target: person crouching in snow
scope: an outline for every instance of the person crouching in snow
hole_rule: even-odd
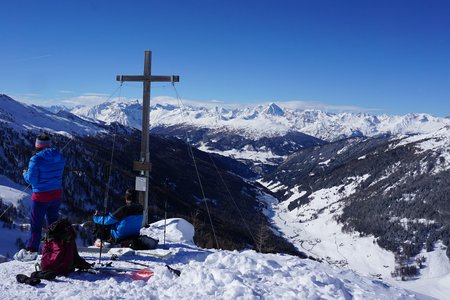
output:
[[[137,202],[137,192],[133,189],[127,189],[125,195],[125,202],[126,204],[115,211],[104,216],[99,215],[97,210],[94,215],[93,221],[96,225],[95,231],[98,238],[94,245],[100,247],[100,238],[105,241],[103,246],[107,247],[112,243],[116,243],[122,240],[132,237],[139,236],[143,218],[143,206]]]
[[[62,199],[62,178],[65,165],[65,161],[62,155],[58,149],[53,147],[49,136],[44,134],[37,137],[35,141],[35,150],[34,154],[30,159],[28,166],[23,172],[23,176],[25,181],[32,186],[31,224],[30,235],[26,243],[26,249],[22,249],[14,255],[14,259],[21,261],[26,261],[35,260],[37,257],[41,240],[43,220],[46,216],[47,225],[51,224],[57,220],[59,216],[59,210]]]

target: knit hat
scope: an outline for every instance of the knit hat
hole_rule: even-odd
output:
[[[35,143],[35,148],[38,149],[42,149],[47,148],[52,146],[51,141],[48,135],[47,135],[44,134],[37,137]]]

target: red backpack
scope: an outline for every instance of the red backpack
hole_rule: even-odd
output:
[[[50,270],[57,274],[64,275],[74,271],[76,268],[83,269],[87,269],[91,267],[91,265],[79,256],[75,241],[76,233],[71,224],[67,219],[60,219],[49,225],[45,236],[41,262],[41,267],[42,271]]]

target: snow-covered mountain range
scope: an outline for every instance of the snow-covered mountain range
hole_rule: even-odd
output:
[[[273,104],[249,109],[245,119],[243,109],[196,108],[157,104],[152,109],[151,121],[153,131],[182,138],[187,131],[197,142],[198,148],[250,161],[249,166],[262,158],[272,164],[272,169],[262,169],[260,183],[273,192],[258,191],[234,176],[236,168],[224,168],[229,164],[222,161],[225,179],[239,205],[246,203],[246,210],[253,212],[253,203],[257,203],[266,214],[272,232],[289,241],[301,251],[339,268],[351,268],[361,275],[373,277],[362,282],[367,286],[389,283],[442,299],[449,293],[450,267],[448,257],[448,193],[450,132],[447,119],[420,114],[397,117],[323,113],[318,111],[293,111]],[[75,140],[65,149],[71,168],[64,184],[74,201],[65,211],[82,211],[80,204],[90,199],[101,199],[104,184],[102,174],[107,174],[109,148],[112,143],[110,120],[99,121],[80,113],[78,117],[67,111],[61,111],[55,114],[38,107],[21,104],[2,94],[0,101],[0,120],[4,131],[0,145],[0,175],[7,176],[0,183],[2,198],[20,194],[21,201],[5,201],[17,208],[29,201],[29,195],[23,196],[10,180],[20,182],[21,171],[16,169],[29,155],[24,150],[37,132],[48,131]],[[172,208],[190,212],[198,208],[188,198],[195,195],[197,188],[194,174],[187,171],[191,166],[187,162],[188,156],[182,142],[153,137],[152,157],[155,169],[152,183],[158,199],[170,199]],[[426,259],[424,266],[412,281],[400,281],[390,276],[397,263],[391,241],[398,239],[408,252]],[[135,131],[118,137],[118,159],[127,163],[116,165],[112,182],[117,196],[132,178],[124,171],[131,162],[132,144],[138,148],[132,136],[137,136]],[[233,206],[222,202],[228,196],[218,188],[224,183],[215,179],[214,166],[210,165],[208,154],[198,151],[194,154],[201,159],[202,171],[207,179],[207,194],[213,209],[223,212]],[[134,106],[124,102],[118,111],[121,118],[115,120],[125,124],[131,119],[140,128],[141,108],[137,100]],[[313,117],[308,124],[322,134],[321,139],[289,127],[298,123],[292,116],[322,116],[322,123]],[[222,218],[225,230],[234,225],[242,226],[241,221]],[[322,271],[322,263],[320,269],[307,267],[314,274],[319,273],[323,276],[334,274],[332,270]],[[163,183],[166,177],[171,177],[172,187],[166,188]],[[352,285],[345,290],[351,293],[359,293]],[[94,138],[95,133],[104,133],[104,139]],[[371,291],[361,293],[362,297],[370,297]],[[383,123],[379,120],[389,120],[395,124]],[[385,223],[384,233],[378,226]],[[398,293],[400,299],[410,297]],[[415,263],[412,256],[407,264]],[[333,296],[340,297],[338,292],[333,291]],[[305,278],[305,285],[313,279]],[[350,277],[355,284],[360,280]],[[0,208],[6,209],[4,201]],[[224,260],[231,261],[226,254]],[[12,239],[10,247],[15,247]]]
[[[290,155],[302,149],[351,137],[370,137],[430,133],[450,124],[450,118],[439,118],[424,114],[410,114],[402,116],[375,115],[347,113],[331,113],[315,110],[295,110],[273,103],[241,108],[230,108],[223,106],[208,106],[184,105],[181,101],[175,102],[165,99],[156,98],[150,110],[150,129],[152,133],[179,138],[204,151],[221,154],[238,160],[246,164],[256,173],[260,175],[270,172]],[[96,120],[106,123],[116,122],[139,129],[142,125],[142,105],[138,100],[130,102],[107,102],[94,106],[79,106],[70,110],[74,114],[92,121]]]
[[[265,106],[259,105],[253,107],[237,108],[229,108],[218,106],[210,107],[174,105],[160,102],[151,106],[150,115],[150,128],[160,127],[187,126],[201,128],[207,128],[218,131],[237,133],[253,140],[264,137],[283,136],[290,132],[301,132],[326,141],[333,141],[352,136],[367,136],[427,133],[435,131],[444,126],[450,124],[450,119],[434,117],[428,114],[417,114],[413,113],[402,116],[376,115],[348,113],[329,113],[317,110],[295,110],[282,107],[282,104],[271,103]],[[100,120],[107,123],[116,122],[139,129],[142,125],[142,103],[138,100],[131,102],[107,102],[93,106],[76,107],[70,111],[81,117]]]

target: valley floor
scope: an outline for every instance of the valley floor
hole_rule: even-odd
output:
[[[342,232],[342,225],[337,223],[333,218],[332,211],[340,210],[339,198],[336,192],[338,188],[318,191],[310,195],[313,199],[310,203],[292,211],[288,211],[289,200],[280,203],[273,197],[267,195],[260,199],[267,204],[267,214],[271,219],[274,226],[301,251],[313,257],[318,258],[341,269],[350,269],[361,275],[381,280],[392,285],[410,290],[417,293],[440,299],[447,299],[450,294],[450,263],[443,249],[438,245],[434,252],[424,252],[419,255],[426,257],[425,268],[420,270],[420,277],[408,281],[392,278],[391,273],[395,267],[394,254],[379,247],[373,237],[360,237],[358,233],[346,234]]]

